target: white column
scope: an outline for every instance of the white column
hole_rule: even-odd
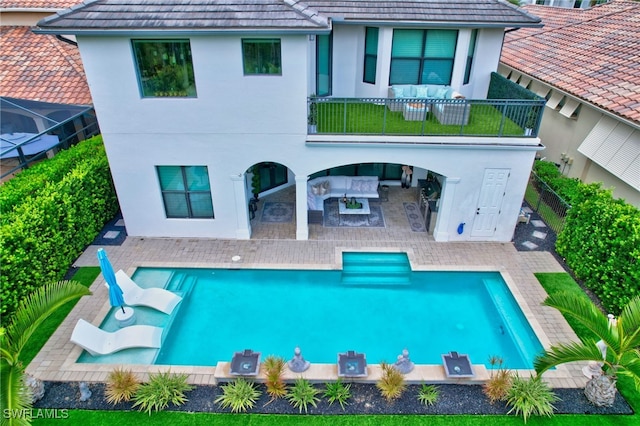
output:
[[[460,180],[460,178],[446,178],[443,184],[437,218],[436,228],[434,230],[434,239],[439,242],[446,242],[450,240],[449,229],[451,228],[450,219],[454,205],[455,191]]]
[[[248,200],[245,187],[245,174],[243,173],[238,175],[231,175],[230,177],[233,184],[234,194],[236,209],[237,222],[236,237],[237,239],[246,240],[250,239],[251,233],[250,221],[248,211]]]
[[[307,184],[308,176],[295,176],[296,188],[296,240],[308,240],[309,236],[307,204]]]

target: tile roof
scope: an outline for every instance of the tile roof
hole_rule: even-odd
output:
[[[92,104],[91,98],[80,56],[77,47],[59,40],[55,36],[34,34],[29,27],[3,26],[0,29],[0,96],[55,103],[87,105]]]
[[[295,0],[129,0],[95,0],[41,21],[38,25],[45,30],[52,31],[65,29],[78,31],[101,30],[218,30],[271,29],[290,30],[329,29],[328,19],[354,21],[399,22],[468,23],[501,27],[537,25],[540,19],[501,0],[315,0],[306,2]]]
[[[84,3],[82,6],[58,13],[39,22],[38,26],[50,29],[95,30],[111,29],[134,30],[146,29],[151,30],[248,30],[252,29],[271,30],[325,30],[329,28],[327,20],[308,8],[303,4],[298,4],[293,0],[189,0],[98,0]]]
[[[0,9],[9,9],[13,8],[22,9],[28,9],[32,8],[37,9],[65,9],[83,2],[80,0],[13,0],[15,1],[7,0],[0,0]]]
[[[541,18],[545,26],[540,29],[527,28],[507,33],[500,61],[506,65],[558,89],[634,122],[640,124],[640,2],[615,0],[589,9],[567,9],[530,5],[523,8]]]
[[[480,24],[492,24],[512,26],[538,24],[539,19],[507,3],[494,0],[343,0],[339,1],[331,0],[310,0],[305,3],[323,15],[347,21],[372,21],[391,22],[395,21],[418,22]]]

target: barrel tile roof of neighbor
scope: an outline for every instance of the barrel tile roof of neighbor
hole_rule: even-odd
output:
[[[544,6],[529,5],[522,7],[534,15],[541,17],[544,24],[544,28],[526,28],[507,33],[501,57],[502,63],[560,90],[624,118],[640,124],[640,2],[615,0],[589,9],[568,9]]]

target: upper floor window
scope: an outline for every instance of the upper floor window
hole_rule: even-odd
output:
[[[363,82],[368,83],[375,84],[376,80],[376,76],[378,43],[378,35],[379,31],[378,28],[367,27],[365,31],[365,54],[364,61]]]
[[[157,166],[157,173],[158,175],[167,218],[214,218],[208,171],[206,166]]]
[[[332,35],[316,35],[316,92],[317,96],[329,96],[332,92]]]
[[[458,32],[454,30],[430,30],[408,29],[395,29],[393,35],[390,76],[389,84],[432,84],[447,85],[451,83]]]
[[[143,97],[196,97],[196,90],[190,44],[189,40],[132,40],[140,89]]]
[[[463,84],[468,84],[470,80],[471,70],[475,53],[476,44],[477,36],[477,29],[473,29],[471,33],[471,37],[469,46],[467,54],[467,58],[465,71],[464,80]]]
[[[244,75],[282,75],[281,60],[281,41],[278,39],[242,39],[243,61]]]

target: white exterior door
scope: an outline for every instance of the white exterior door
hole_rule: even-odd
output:
[[[505,194],[506,185],[510,174],[510,169],[485,169],[484,176],[475,216],[471,233],[471,237],[490,237],[494,235],[502,204]]]

